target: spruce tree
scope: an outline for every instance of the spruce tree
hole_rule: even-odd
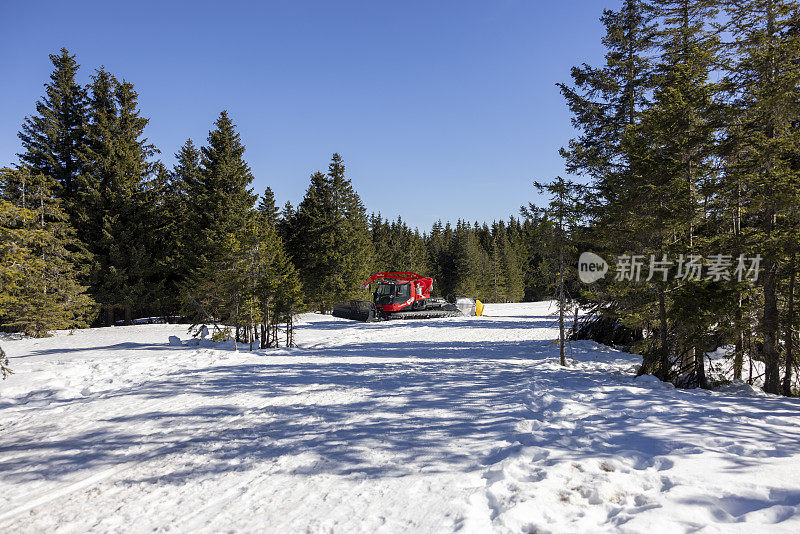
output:
[[[490,281],[491,289],[490,294],[492,298],[491,302],[506,302],[505,289],[505,278],[503,275],[501,265],[501,246],[496,235],[492,240],[490,253],[491,271],[491,276]]]
[[[545,264],[557,301],[558,311],[560,362],[562,366],[566,365],[565,346],[566,339],[565,326],[565,315],[576,307],[574,295],[571,295],[568,289],[570,282],[574,280],[575,271],[572,266],[577,264],[576,234],[579,229],[584,213],[582,201],[584,189],[570,180],[566,180],[559,176],[549,184],[533,183],[540,193],[545,192],[550,196],[549,205],[538,210],[553,223],[555,240],[549,244],[549,256],[551,261]],[[530,210],[536,210],[535,206],[530,206]]]
[[[632,252],[658,258],[710,254],[703,229],[706,223],[701,216],[702,196],[709,185],[716,181],[716,137],[721,121],[717,84],[710,82],[711,71],[719,61],[720,42],[710,25],[717,13],[710,0],[658,0],[653,14],[660,22],[656,36],[657,52],[652,80],[653,95],[638,124],[628,130],[625,140],[631,156],[631,169],[636,178],[627,189],[626,203],[649,207],[626,216],[630,225],[636,229],[636,237],[632,241]],[[664,380],[670,379],[670,354],[684,354],[683,368],[690,374],[678,378],[682,381],[707,386],[702,357],[710,326],[705,319],[709,314],[693,315],[689,312],[714,302],[707,293],[718,288],[704,280],[664,280],[663,276],[635,289],[632,311],[646,322],[655,322],[658,341],[646,349],[642,372],[655,372]],[[669,332],[675,332],[673,341],[669,339]]]
[[[372,245],[364,206],[346,176],[344,163],[338,154],[334,154],[327,174],[319,172],[313,174],[304,198],[287,223],[289,241],[287,245],[294,265],[298,268],[307,301],[322,311],[330,310],[334,302],[359,295],[359,286],[369,275],[372,264]]]
[[[213,248],[227,236],[239,232],[245,227],[248,215],[254,204],[256,198],[250,187],[253,177],[249,167],[243,158],[245,149],[240,136],[226,111],[222,111],[216,121],[214,129],[209,132],[207,143],[201,150],[201,168],[199,174],[199,181],[195,183],[187,183],[187,194],[191,201],[192,236],[188,238],[195,243],[193,253],[199,258],[213,254]]]
[[[279,211],[276,205],[274,194],[270,187],[267,187],[260,199],[257,208],[264,218],[266,223],[274,227],[277,224],[279,216]]]
[[[285,344],[290,347],[293,343],[293,317],[302,307],[302,289],[298,273],[285,251],[283,244],[274,227],[269,224],[268,218],[262,219],[261,236],[258,241],[260,257],[256,284],[254,286],[256,302],[259,308],[261,320],[261,348],[279,345],[278,326],[285,323],[286,334]]]
[[[334,215],[336,222],[335,240],[338,254],[336,259],[338,264],[335,268],[341,275],[331,279],[331,290],[334,299],[354,293],[369,275],[372,263],[372,250],[367,221],[366,210],[360,198],[354,189],[351,182],[345,175],[345,166],[340,155],[335,153],[329,165],[328,175],[331,181],[334,201]]]
[[[180,149],[175,155],[176,164],[173,168],[172,177],[176,193],[181,197],[188,197],[188,191],[195,189],[201,179],[200,150],[196,148],[191,139],[187,139]]]
[[[561,151],[568,173],[588,176],[598,182],[598,193],[608,200],[613,200],[617,181],[625,178],[625,168],[629,162],[623,142],[627,129],[638,122],[642,110],[646,107],[651,81],[651,66],[649,58],[655,28],[650,17],[651,5],[641,0],[624,0],[619,11],[605,10],[600,20],[606,29],[602,42],[606,49],[605,62],[600,68],[584,64],[573,68],[571,74],[574,85],[558,84],[572,114],[572,124],[579,132],[579,136],[569,142],[569,146]]]
[[[492,240],[493,266],[497,270],[498,284],[501,289],[502,302],[519,302],[523,297],[523,277],[519,262],[518,252],[508,236],[505,224],[501,220],[496,227],[494,239]]]
[[[158,269],[160,274],[161,295],[156,300],[162,303],[161,309],[174,314],[179,308],[180,291],[189,273],[198,266],[193,239],[196,234],[192,219],[193,210],[192,205],[193,200],[188,193],[200,181],[200,152],[189,138],[175,155],[176,162],[171,172],[162,171],[163,178],[159,179],[161,194],[154,204],[159,228],[155,235],[160,261]]]
[[[483,293],[490,289],[481,286],[484,281],[488,282],[491,278],[489,257],[480,245],[472,227],[467,221],[458,220],[454,230],[450,229],[448,224],[445,228],[445,233],[447,244],[442,260],[441,284],[440,288],[443,294],[453,297],[486,297]]]
[[[0,375],[2,379],[6,379],[10,374],[14,374],[10,367],[9,360],[4,350],[0,346]]]
[[[235,323],[237,339],[240,333],[238,326],[245,326],[255,318],[249,312],[252,296],[252,244],[256,238],[254,205],[256,197],[249,186],[253,179],[249,166],[243,158],[245,147],[227,112],[222,111],[216,121],[215,128],[208,134],[208,145],[202,147],[199,172],[193,168],[194,155],[187,145],[184,150],[187,178],[185,182],[188,218],[186,239],[188,256],[195,266],[185,281],[181,292],[184,310],[198,321],[231,321]],[[196,181],[190,176],[197,172]]]
[[[725,3],[734,40],[734,57],[728,78],[734,89],[735,107],[739,112],[734,121],[742,126],[736,138],[736,173],[740,180],[741,206],[745,220],[752,221],[753,241],[758,246],[751,250],[763,256],[759,281],[763,297],[759,328],[762,336],[765,367],[764,390],[771,393],[781,393],[779,340],[780,324],[779,302],[780,274],[787,259],[785,244],[788,237],[786,219],[796,211],[797,185],[796,172],[789,157],[795,150],[797,139],[798,102],[797,93],[800,71],[797,67],[797,59],[800,55],[800,40],[794,29],[795,2],[786,0],[749,0]]]
[[[84,327],[93,319],[94,304],[79,281],[86,262],[86,256],[60,205],[61,201],[52,194],[50,177],[31,174],[27,167],[19,171],[2,170],[2,186],[4,197],[0,202],[0,279],[4,288],[0,297],[0,320],[4,329],[23,332],[28,335],[39,337],[48,335],[51,330]],[[12,197],[5,196],[10,189],[16,193]]]
[[[440,297],[446,294],[442,291],[443,269],[447,245],[447,238],[445,234],[445,228],[441,220],[437,220],[432,226],[431,232],[427,239],[426,245],[427,255],[427,274],[435,280],[431,291],[431,295]]]
[[[79,186],[77,178],[83,172],[83,163],[79,155],[86,140],[85,128],[87,121],[87,92],[76,80],[79,67],[74,55],[70,55],[66,49],[62,48],[59,53],[50,55],[54,69],[50,76],[50,82],[45,85],[45,95],[36,105],[36,115],[26,117],[21,130],[18,134],[24,151],[18,155],[22,163],[29,166],[31,173],[48,176],[60,186],[56,193],[66,200],[66,206],[70,212]]]
[[[370,216],[369,223],[374,261],[371,271],[376,272],[407,272],[426,273],[428,268],[427,249],[424,240],[418,231],[410,229],[400,216],[397,220],[391,222],[385,221],[379,213]]]
[[[606,28],[602,42],[607,51],[604,64],[598,68],[583,64],[572,69],[573,86],[558,84],[573,116],[572,123],[579,133],[561,153],[568,172],[588,178],[591,188],[587,191],[586,214],[592,221],[592,230],[589,239],[595,252],[613,255],[636,252],[640,246],[635,229],[637,216],[646,213],[637,199],[636,188],[641,179],[634,167],[634,148],[630,141],[632,132],[641,121],[643,112],[648,108],[652,87],[652,66],[650,57],[655,31],[650,4],[641,0],[625,0],[618,11],[605,10],[600,20]],[[616,320],[632,320],[634,327],[638,327],[634,298],[630,296],[631,288],[599,283],[586,290],[602,313]],[[539,224],[535,217],[528,217],[532,223]]]
[[[326,297],[323,286],[324,277],[331,275],[332,258],[334,250],[333,235],[332,194],[328,177],[319,171],[310,176],[310,182],[303,199],[295,211],[284,210],[285,229],[284,234],[287,238],[287,249],[294,264],[299,270],[308,303],[315,303],[324,311]]]
[[[151,181],[156,167],[149,159],[158,151],[142,136],[149,119],[140,116],[136,93],[131,83],[117,80],[101,68],[93,78],[91,89],[90,116],[86,148],[82,156],[85,166],[83,181],[86,185],[77,222],[83,240],[88,244],[94,260],[91,278],[92,295],[103,308],[106,325],[113,322],[115,310],[123,310],[125,321],[130,321],[134,312],[148,308],[149,296],[148,280],[154,267],[151,245],[154,231],[150,193]]]

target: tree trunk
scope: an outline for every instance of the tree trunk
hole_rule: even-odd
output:
[[[763,288],[764,288],[764,306],[762,319],[763,341],[763,356],[765,364],[764,391],[776,394],[780,394],[780,366],[777,339],[779,318],[776,287],[777,283],[777,266],[774,261],[767,260],[765,268]]]
[[[657,374],[661,380],[666,381],[669,379],[669,352],[667,330],[666,299],[665,291],[662,285],[659,292],[659,312],[661,345],[660,350],[659,367]]]
[[[261,335],[260,344],[260,348],[263,349],[267,348],[266,342],[267,340],[267,332],[266,319],[264,319],[261,324],[260,327],[260,337]]]
[[[794,363],[793,350],[794,336],[793,338],[794,320],[794,306],[793,299],[795,280],[796,275],[795,268],[795,255],[792,254],[789,285],[787,299],[788,299],[785,335],[785,371],[783,379],[783,394],[786,396],[791,396],[791,390],[792,370]]]
[[[566,366],[565,349],[565,338],[564,315],[564,307],[563,296],[559,303],[559,328],[560,350],[560,363],[562,366]]]
[[[778,266],[776,258],[771,258],[770,251],[764,264],[764,280],[763,284],[764,302],[762,321],[763,343],[763,356],[765,364],[764,391],[776,394],[780,393],[780,369],[778,349],[778,335],[779,319],[777,297]],[[770,45],[767,50],[769,65],[766,82],[774,95],[775,71],[775,51],[772,45],[773,41],[776,37],[774,3],[770,0],[766,4],[766,36]],[[774,236],[775,218],[774,205],[769,201],[766,210],[762,217],[765,242],[769,242]],[[776,124],[770,116],[765,129],[765,136],[769,141],[776,137]],[[766,159],[764,172],[767,178],[771,179],[775,176],[771,159]],[[773,198],[773,191],[769,187],[764,193],[764,198],[769,200]]]
[[[737,291],[737,307],[735,311],[735,339],[734,364],[733,369],[734,375],[734,379],[741,380],[743,368],[744,335],[743,314],[743,300],[741,291]],[[741,226],[741,184],[737,182],[736,197],[736,206],[733,224],[733,232],[735,237],[737,257],[741,250],[740,244]]]
[[[685,346],[682,342],[681,347],[682,352],[681,357],[681,372],[686,378],[686,382],[691,376],[691,372],[696,366],[694,355],[693,348],[685,349]]]
[[[738,304],[735,313],[735,344],[733,370],[734,379],[738,380],[742,380],[743,364],[744,338],[742,303],[741,293],[738,294]]]
[[[572,326],[572,337],[574,340],[574,337],[577,333],[578,324],[579,316],[579,308],[576,302],[575,305],[574,314],[574,318]]]
[[[694,355],[695,369],[698,381],[699,387],[706,389],[710,389],[709,383],[708,383],[705,371],[705,354],[702,350],[698,350],[695,346],[691,350]]]
[[[750,333],[749,328],[747,334],[748,353],[749,371],[748,384],[753,386],[753,352],[751,332]]]
[[[566,366],[565,347],[564,312],[565,303],[564,288],[563,245],[559,249],[559,329],[560,351],[560,365]],[[559,224],[560,226],[562,239],[564,238],[563,223],[560,219]]]

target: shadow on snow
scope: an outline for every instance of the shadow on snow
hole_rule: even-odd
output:
[[[617,455],[630,457],[639,468],[652,467],[654,455],[690,455],[721,447],[732,469],[756,465],[766,457],[800,455],[800,430],[786,421],[780,436],[762,422],[768,417],[773,425],[798,414],[798,400],[640,387],[627,375],[551,365],[532,366],[558,354],[551,340],[514,342],[435,342],[371,343],[293,351],[291,355],[320,356],[320,361],[284,357],[272,360],[267,352],[263,362],[211,366],[203,369],[182,370],[123,389],[97,393],[88,397],[55,402],[98,402],[126,399],[130,412],[100,419],[93,429],[58,438],[29,439],[50,435],[48,428],[30,429],[20,436],[6,435],[0,447],[0,478],[9,481],[71,478],[76,472],[140,460],[152,460],[191,450],[191,459],[169,464],[156,474],[140,480],[129,475],[128,482],[156,481],[179,484],[195,477],[265,466],[273,473],[357,475],[375,477],[398,476],[421,472],[478,470],[500,460],[522,446],[555,447],[567,451],[576,459]],[[547,391],[574,399],[584,392],[615,391],[594,397],[590,408],[572,430],[547,426],[551,414],[559,411],[559,400],[538,409],[527,400],[535,370],[537,384],[545,384]],[[681,438],[702,429],[709,445],[682,447]],[[592,344],[575,344],[578,362],[599,358]],[[492,325],[514,324],[513,328],[549,325],[553,321],[540,317]],[[540,432],[520,433],[517,424],[525,419],[541,421]],[[452,326],[446,321],[400,323],[406,326]],[[313,323],[309,328],[343,327],[339,321]],[[303,454],[309,458],[293,463],[278,460]],[[133,342],[103,348],[137,348]],[[800,502],[800,495],[781,495],[782,499]],[[766,451],[757,447],[766,441],[775,447]],[[580,432],[581,425],[590,425],[594,432]],[[350,357],[370,357],[368,361],[352,361]],[[654,467],[670,469],[666,460]]]

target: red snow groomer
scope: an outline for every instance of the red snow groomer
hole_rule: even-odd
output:
[[[372,302],[362,301],[348,301],[335,304],[333,310],[333,316],[368,322],[392,319],[421,319],[477,315],[482,315],[483,303],[474,299],[461,297],[448,299],[429,296],[434,279],[410,272],[388,272],[375,274],[362,284],[363,289],[369,287],[373,297]]]

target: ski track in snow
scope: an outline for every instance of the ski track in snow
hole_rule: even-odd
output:
[[[59,333],[52,338],[3,341],[15,374],[0,385],[0,492],[7,501],[0,514],[1,532],[216,532],[220,531],[311,532],[800,532],[800,402],[736,387],[720,392],[677,390],[648,376],[633,378],[640,358],[586,341],[574,343],[569,367],[557,366],[556,328],[549,303],[486,305],[487,317],[364,324],[313,314],[303,315],[297,334],[299,348],[248,352],[229,345],[170,346],[168,336],[188,338],[186,325],[144,325]]]

